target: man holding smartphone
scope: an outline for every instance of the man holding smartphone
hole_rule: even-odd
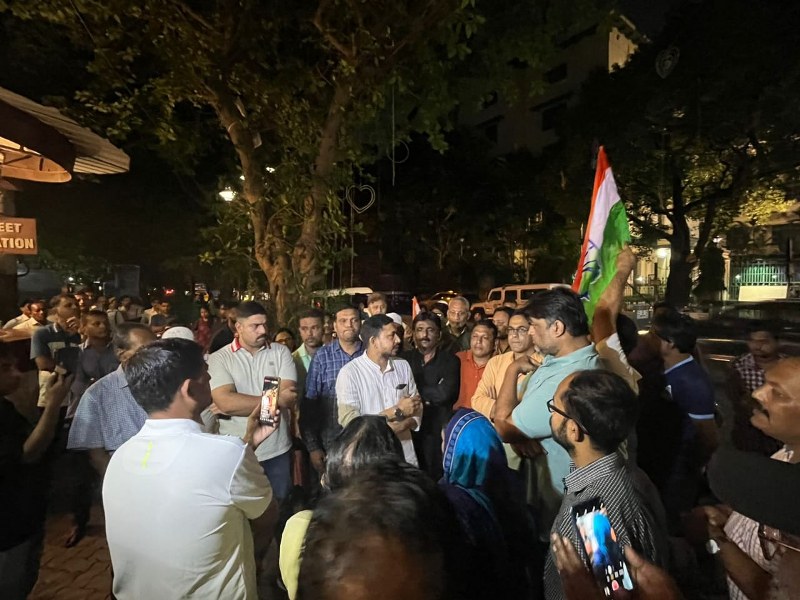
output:
[[[219,434],[241,436],[245,433],[248,417],[261,402],[265,376],[281,378],[277,409],[294,409],[297,397],[296,385],[297,375],[295,364],[289,349],[283,344],[269,344],[269,330],[266,311],[259,303],[251,301],[240,304],[237,309],[236,328],[236,337],[233,342],[214,353],[208,359],[213,401],[221,413],[231,418],[221,418],[219,422]],[[278,431],[256,450],[256,455],[272,487],[276,500],[280,503],[291,491],[291,449],[292,445],[289,419],[281,419]]]
[[[79,311],[75,299],[68,295],[61,295],[55,301],[55,322],[49,324],[36,330],[32,338],[30,359],[34,360],[39,371],[39,407],[44,406],[44,400],[51,374],[54,372],[59,361],[58,353],[67,348],[78,348],[81,342],[81,338],[79,333],[80,323]]]
[[[553,398],[547,402],[553,439],[568,452],[573,468],[564,480],[565,494],[551,532],[569,539],[588,566],[590,556],[584,536],[586,527],[579,531],[577,519],[588,512],[588,504],[595,504],[607,519],[608,526],[615,532],[614,541],[621,546],[630,546],[648,560],[662,565],[667,555],[667,541],[663,511],[656,494],[650,494],[636,485],[624,461],[617,451],[621,443],[627,438],[635,424],[638,412],[638,397],[620,376],[604,370],[584,370],[569,375],[560,383]],[[560,600],[564,597],[560,577],[551,551],[545,565],[544,583],[546,600]],[[617,579],[617,585],[622,586],[622,572]],[[600,584],[614,585],[611,580]],[[662,524],[657,517],[660,513]]]

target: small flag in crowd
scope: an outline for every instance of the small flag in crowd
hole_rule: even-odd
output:
[[[413,298],[412,296],[412,321],[420,312],[420,308],[419,303],[415,295]]]
[[[616,272],[617,257],[624,246],[630,242],[631,238],[625,207],[620,198],[610,165],[602,145],[598,151],[596,171],[590,213],[576,274],[572,287],[584,302],[584,307],[590,322],[594,314],[596,303]]]

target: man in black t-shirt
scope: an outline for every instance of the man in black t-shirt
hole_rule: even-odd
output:
[[[7,600],[24,600],[35,585],[38,574],[47,504],[48,472],[45,456],[54,438],[61,405],[71,384],[70,378],[54,375],[45,399],[45,407],[37,423],[30,423],[5,396],[14,391],[21,381],[15,358],[6,344],[0,343],[0,520],[0,598]]]

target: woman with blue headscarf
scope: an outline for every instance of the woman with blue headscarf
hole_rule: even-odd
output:
[[[475,597],[524,598],[530,596],[527,569],[535,539],[523,500],[524,496],[513,472],[509,469],[503,445],[491,422],[477,411],[470,409],[460,409],[454,414],[444,431],[443,466],[444,474],[439,484],[453,506],[467,543],[465,571],[474,582]]]

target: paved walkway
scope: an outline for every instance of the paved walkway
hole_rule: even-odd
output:
[[[97,503],[93,506],[87,534],[74,548],[63,547],[72,523],[69,515],[59,513],[51,514],[47,520],[45,542],[38,581],[28,600],[111,600],[111,562],[105,535],[104,517],[101,506]],[[274,543],[266,562],[266,568],[258,587],[261,600],[286,600],[286,595],[275,587],[274,583],[277,577],[276,547]]]
[[[92,510],[92,515],[86,537],[79,544],[72,548],[65,548],[64,545],[71,523],[69,516],[64,514],[54,514],[49,517],[46,526],[46,536],[38,582],[28,600],[106,600],[111,598],[111,563],[105,536],[104,522],[101,508],[95,504]]]

